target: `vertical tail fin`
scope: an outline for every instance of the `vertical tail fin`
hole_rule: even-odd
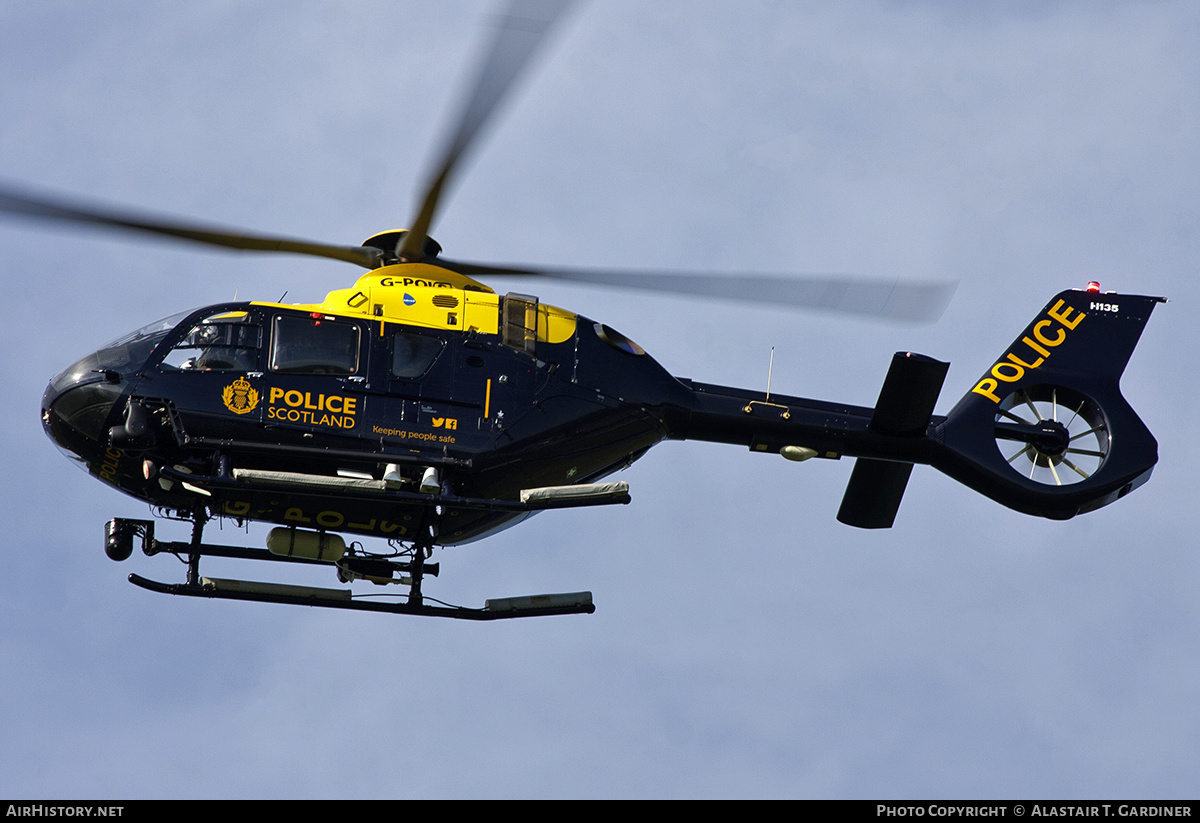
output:
[[[1088,291],[1065,291],[1054,297],[951,411],[937,433],[948,450],[934,466],[1010,508],[1058,520],[1109,504],[1147,480],[1157,459],[1157,442],[1119,391],[1119,381],[1155,305],[1164,298]]]
[[[899,352],[894,355],[869,424],[870,430],[883,434],[904,437],[921,437],[925,435],[949,365],[919,354]],[[869,529],[890,528],[894,522],[913,464],[860,457],[855,464],[837,516],[839,521],[848,525]]]

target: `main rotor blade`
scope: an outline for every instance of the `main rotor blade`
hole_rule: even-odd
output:
[[[724,275],[705,273],[495,266],[439,259],[439,265],[469,276],[534,276],[609,286],[743,301],[768,306],[782,305],[917,322],[933,322],[940,317],[957,287],[957,282],[910,282],[839,275],[813,275],[789,276],[760,274]]]
[[[459,161],[535,52],[556,23],[569,8],[574,0],[513,0],[509,10],[496,21],[497,32],[489,53],[480,65],[471,95],[459,118],[457,130],[447,144],[446,152],[427,184],[420,208],[397,252],[399,257],[415,261],[421,258],[426,237],[431,227],[442,191]]]
[[[46,221],[72,223],[114,230],[141,232],[236,250],[288,253],[328,258],[353,263],[370,269],[378,266],[382,254],[379,249],[357,246],[340,246],[275,236],[238,233],[227,229],[170,221],[154,216],[136,213],[108,206],[85,205],[42,195],[35,196],[0,184],[0,212]]]

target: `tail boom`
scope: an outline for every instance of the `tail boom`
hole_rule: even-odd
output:
[[[858,457],[838,514],[840,521],[860,528],[886,528],[893,525],[913,464],[927,464],[1011,509],[1052,519],[1065,519],[1107,505],[1147,481],[1157,460],[1157,441],[1120,392],[1119,381],[1153,309],[1163,298],[1066,290],[1055,296],[944,418],[932,413],[949,364],[911,353],[896,353],[874,409],[678,380],[689,393],[686,403],[659,408],[667,437],[744,445],[755,451],[780,454],[791,459]]]

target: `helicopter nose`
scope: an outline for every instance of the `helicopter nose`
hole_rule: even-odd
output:
[[[47,435],[70,456],[90,466],[104,456],[115,414],[114,407],[131,386],[138,382],[140,369],[158,345],[192,310],[188,310],[154,322],[118,338],[73,363],[51,380],[43,396],[42,407],[42,422]]]
[[[42,423],[47,435],[60,447],[70,453],[86,460],[94,456],[98,447],[102,447],[106,440],[109,426],[108,421],[114,407],[122,393],[124,382],[114,376],[99,374],[89,369],[77,368],[90,358],[86,358],[55,377],[46,388],[42,402]]]

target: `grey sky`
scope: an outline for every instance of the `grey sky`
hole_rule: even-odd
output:
[[[635,501],[628,507],[547,513],[484,543],[439,552],[443,573],[426,591],[464,605],[511,594],[592,589],[597,614],[486,625],[165,598],[129,586],[127,573],[182,580],[182,568],[168,557],[113,564],[101,552],[102,522],[146,510],[85,476],[60,456],[39,429],[38,400],[51,374],[106,340],[176,310],[232,298],[309,301],[352,281],[354,268],[322,261],[248,257],[0,224],[0,265],[10,309],[2,326],[6,545],[0,581],[1,794],[42,797],[635,796],[1028,797],[1195,796],[1200,613],[1192,516],[1196,350],[1186,284],[1200,255],[1200,13],[1192,3],[931,3],[593,3],[576,12],[462,173],[434,233],[452,258],[730,271],[822,271],[963,281],[942,321],[924,328],[546,283],[539,297],[615,326],[681,377],[763,388],[773,345],[775,391],[866,405],[874,402],[893,350],[914,350],[953,362],[937,411],[949,408],[1056,291],[1099,279],[1105,288],[1164,296],[1121,384],[1160,442],[1161,461],[1149,484],[1115,506],[1060,524],[1006,511],[929,469],[916,469],[894,530],[862,533],[834,521],[851,461],[795,463],[710,444],[664,443],[625,473]],[[404,222],[485,31],[489,3],[4,3],[0,61],[0,178],[255,229],[349,244]],[[213,561],[213,575],[262,577],[267,571]],[[257,542],[263,528],[219,537]]]

